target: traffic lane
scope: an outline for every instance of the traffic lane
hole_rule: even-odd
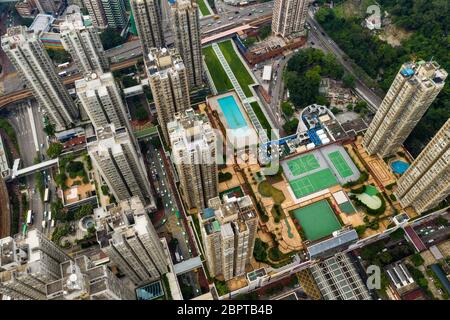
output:
[[[332,39],[327,36],[325,32],[321,27],[319,23],[314,20],[314,19],[310,14],[307,18],[307,21],[312,28],[308,31],[316,40],[316,41],[321,43],[322,47],[325,51],[332,52],[347,71],[355,77],[355,87],[359,90],[370,100],[369,102],[374,105],[379,106],[382,99],[357,76],[352,67],[345,59],[346,55],[334,42]]]
[[[192,252],[193,256],[200,254],[197,252],[197,247],[195,246],[193,233],[191,231],[187,218],[186,213],[184,210],[180,196],[176,187],[174,178],[170,169],[169,161],[166,157],[162,147],[158,149],[160,151],[166,172],[168,176],[169,184],[170,188],[169,190],[173,193],[183,221],[184,227],[187,233],[189,241],[189,246]]]

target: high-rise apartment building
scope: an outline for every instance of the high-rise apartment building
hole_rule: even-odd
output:
[[[63,1],[55,0],[34,0],[34,2],[36,6],[41,14],[47,14],[56,15],[56,13],[58,13],[61,8],[63,4]]]
[[[161,127],[165,141],[169,144],[170,140],[167,130],[167,123],[172,120],[175,113],[183,111],[190,108],[190,100],[187,73],[185,66],[181,58],[176,49],[156,48],[151,48],[150,53],[146,56],[145,63],[150,86],[157,111],[158,121]]]
[[[108,28],[122,29],[126,26],[127,22],[126,8],[125,7],[124,0],[101,0],[104,12],[108,26]]]
[[[252,256],[257,230],[258,218],[252,201],[250,195],[246,195],[240,198],[229,198],[225,195],[222,202],[218,197],[209,200],[208,207],[199,213],[199,219],[203,243],[205,250],[205,256],[210,274],[214,276],[222,275],[226,281],[245,273],[245,266],[249,263]]]
[[[187,71],[188,81],[191,89],[202,85],[202,59],[201,42],[199,16],[198,4],[193,0],[181,0],[171,4],[171,19],[174,32],[175,45],[179,52],[182,58]]]
[[[135,300],[135,295],[132,289],[128,287],[115,275],[110,271],[106,265],[94,266],[87,256],[80,256],[72,260],[68,260],[60,264],[61,274],[61,278],[46,285],[47,298],[53,300]]]
[[[308,10],[309,2],[308,0],[275,0],[273,9],[272,26],[272,31],[275,35],[279,35],[285,38],[295,37],[303,34],[305,30],[305,24]]]
[[[421,213],[434,208],[450,194],[450,120],[449,118],[440,130],[436,134],[397,182],[397,188],[394,193],[397,198],[403,207],[412,206],[417,212]]]
[[[84,7],[88,10],[89,15],[92,20],[92,22],[93,26],[100,29],[104,29],[108,27],[108,23],[106,17],[105,12],[103,8],[102,0],[83,0]]]
[[[29,18],[33,17],[37,14],[36,5],[34,0],[22,0],[18,2],[17,2],[15,6],[17,13],[23,18]]]
[[[74,123],[78,117],[78,111],[76,106],[57,74],[52,61],[41,43],[37,34],[23,26],[8,28],[6,35],[2,36],[1,41],[2,48],[18,72],[21,78],[31,91],[38,102],[50,119],[56,125],[57,130],[61,130],[69,126]]]
[[[10,237],[0,239],[0,293],[13,299],[24,300],[43,300],[47,299],[46,288],[46,284],[55,280],[61,278],[60,263],[70,260],[70,257],[66,254],[54,243],[45,237],[42,233],[35,229],[26,232],[28,233],[24,237],[21,233],[14,238]]]
[[[77,80],[75,83],[76,91],[82,105],[93,124],[96,129],[112,124],[117,128],[126,127],[129,132],[132,132],[128,118],[127,111],[112,73],[108,73],[97,75],[96,72],[88,75],[83,79]]]
[[[112,263],[134,283],[137,285],[148,283],[158,279],[168,271],[166,263],[166,257],[160,240],[151,222],[147,212],[138,197],[134,197],[120,202],[118,206],[110,209],[106,212],[101,207],[95,210],[97,230],[97,239],[102,250],[109,256]]]
[[[164,39],[162,21],[161,3],[157,0],[130,0],[130,3],[138,35],[140,39],[144,55],[145,56],[149,53],[151,48],[160,48],[164,47]]]
[[[444,86],[447,76],[447,72],[443,69],[434,61],[421,61],[413,63],[404,63],[383,100],[375,116],[366,132],[362,143],[370,155],[377,154],[382,158],[395,154],[435,99]]]
[[[76,13],[65,17],[66,20],[60,24],[61,41],[63,46],[70,54],[78,69],[85,77],[93,72],[101,74],[109,69],[109,63],[104,53],[104,50],[99,36],[96,29],[92,26],[88,27],[84,26],[84,24],[80,14]]]
[[[182,193],[188,207],[202,209],[206,207],[208,200],[218,195],[218,173],[216,157],[216,138],[215,133],[207,119],[206,115],[196,114],[193,109],[189,109],[182,113],[178,113],[174,115],[174,121],[168,123],[167,128],[172,148],[172,154],[174,163],[178,173]]]
[[[130,135],[125,127],[117,128],[112,124],[97,129],[97,137],[93,137],[88,141],[87,148],[92,161],[93,167],[98,171],[117,201],[121,201],[137,195],[143,203],[147,204],[153,208],[156,208],[147,174],[141,153],[136,147],[135,141]]]

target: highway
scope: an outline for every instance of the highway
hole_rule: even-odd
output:
[[[353,68],[347,60],[346,55],[337,45],[331,38],[327,36],[325,32],[318,22],[314,20],[313,12],[309,11],[308,14],[307,21],[311,27],[309,31],[309,36],[312,41],[316,43],[320,43],[321,47],[326,51],[333,53],[335,55],[338,62],[341,63],[345,70],[352,75],[355,79],[355,90],[358,95],[362,98],[367,101],[370,109],[375,112],[378,108],[381,103],[382,98],[377,95],[371,88],[362,81]]]

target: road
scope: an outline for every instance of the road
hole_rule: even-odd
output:
[[[43,129],[43,117],[37,102],[33,99],[23,103],[18,104],[8,115],[9,120],[15,130],[20,150],[22,165],[24,167],[33,165],[36,157],[42,160],[46,160],[46,151],[48,147],[46,135]],[[42,231],[42,227],[43,211],[49,211],[47,204],[44,204],[36,187],[36,176],[33,174],[25,177],[25,182],[28,187],[29,207],[34,213],[34,226]],[[36,131],[39,151],[36,151],[36,146],[34,140],[31,122],[30,123],[29,108],[33,114],[34,123],[36,127]],[[50,189],[54,192],[55,188],[51,178],[48,182],[48,176],[50,173],[46,169],[44,182],[47,186],[50,182]],[[45,229],[45,232],[50,231]]]
[[[177,218],[176,213],[179,209],[173,192],[171,191],[166,169],[160,151],[155,149],[150,143],[149,145],[149,149],[147,153],[148,170],[151,176],[157,196],[161,198],[164,209],[164,216],[159,224],[154,226],[158,232],[168,232],[172,234],[172,236],[178,240],[178,252],[184,259],[188,259],[190,255],[188,244],[188,236],[183,224]]]
[[[311,27],[309,31],[309,35],[310,39],[316,44],[320,44],[323,50],[334,54],[338,62],[343,66],[346,71],[352,75],[355,79],[355,90],[358,95],[362,98],[368,102],[369,108],[375,112],[378,108],[381,103],[382,98],[377,95],[370,87],[363,82],[354,70],[350,63],[347,60],[346,55],[337,45],[331,38],[327,36],[325,32],[318,22],[314,18],[313,14],[310,10],[308,13],[307,21]]]

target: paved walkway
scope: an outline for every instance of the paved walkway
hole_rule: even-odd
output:
[[[219,47],[217,43],[213,43],[212,46],[215,53],[223,67],[233,86],[237,94],[242,102],[245,109],[254,127],[258,132],[259,138],[262,144],[266,144],[269,141],[266,132],[259,121],[239,83]]]

